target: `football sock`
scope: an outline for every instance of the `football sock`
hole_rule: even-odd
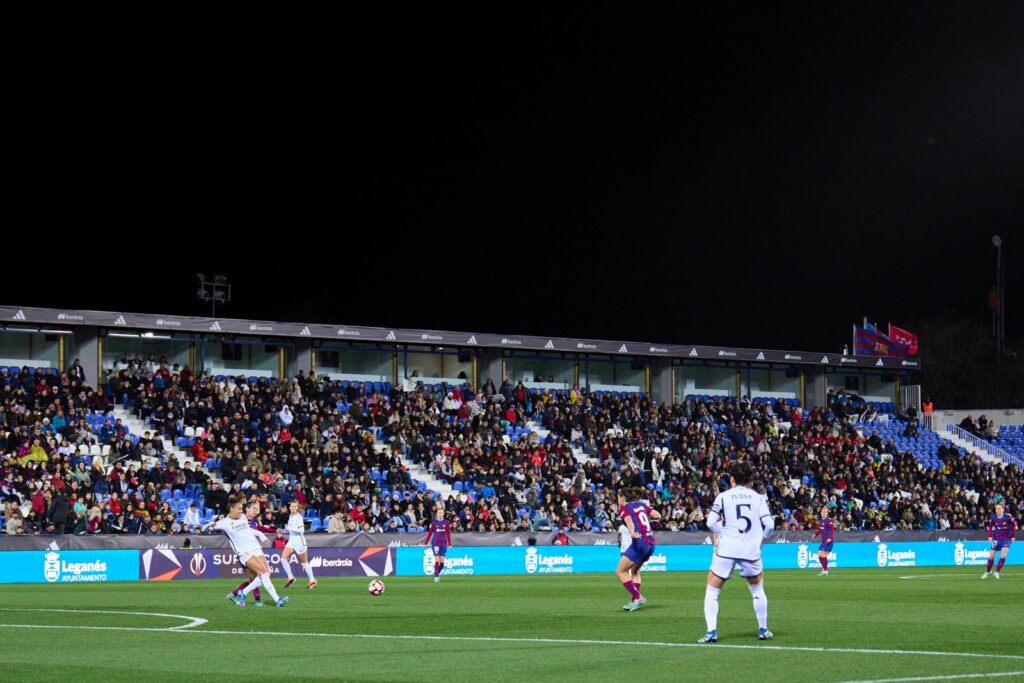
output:
[[[284,572],[289,579],[293,579],[294,577],[292,570],[290,566],[290,561],[282,558],[280,564]]]
[[[313,582],[314,580],[313,574],[311,566],[308,562],[304,562],[306,563],[302,563],[302,567],[304,570],[310,582]]]
[[[996,568],[997,573],[1001,571],[1003,567],[1005,562],[1005,558],[1000,558],[1000,559]]]
[[[759,628],[767,628],[768,607],[768,603],[762,582],[756,585],[748,585],[753,599],[753,605]]]
[[[819,560],[823,571],[828,571],[828,560],[827,556],[825,557],[820,557]]]
[[[439,575],[440,571],[440,564],[437,560],[434,563],[434,576],[436,577]]]
[[[262,581],[263,586],[266,588],[272,599],[276,602],[279,598],[279,597],[271,582],[271,578],[269,573],[260,575],[258,578]]]
[[[261,582],[261,577],[257,575],[257,577],[247,584],[243,591],[244,594],[249,594],[259,586]]]
[[[719,607],[719,597],[720,589],[707,586],[704,602],[704,612],[708,631],[713,631],[717,629],[717,619]]]
[[[260,588],[257,586],[253,591],[253,596],[256,601],[261,601],[261,597]]]
[[[987,572],[991,572],[993,565],[994,559],[990,558],[987,563],[986,573]]]
[[[628,581],[623,583],[623,585],[633,598],[635,600],[639,599],[640,595],[640,592],[636,585],[633,581]]]
[[[244,589],[249,583],[248,579],[247,581],[242,582],[238,587],[232,591],[232,595],[238,596]]]

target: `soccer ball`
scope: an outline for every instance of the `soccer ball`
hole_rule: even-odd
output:
[[[378,579],[374,579],[369,583],[368,588],[368,592],[372,595],[377,596],[382,594],[385,590],[385,586],[383,582]]]

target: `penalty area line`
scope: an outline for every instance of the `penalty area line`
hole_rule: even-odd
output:
[[[164,628],[5,624],[0,624],[0,628],[65,628],[79,630],[125,631],[241,636],[360,639],[377,640],[434,641],[573,645],[624,646],[643,646],[673,648],[731,649],[781,652],[839,653],[844,654],[887,654],[903,656],[948,657],[958,658],[1024,660],[1024,655],[1020,655],[889,649],[766,645],[723,644],[703,645],[695,643],[590,639],[574,639],[519,637],[457,636],[396,634],[334,633],[277,631],[261,631]]]

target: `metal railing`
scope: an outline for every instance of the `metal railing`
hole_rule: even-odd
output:
[[[1024,470],[1024,461],[1019,457],[1012,455],[1001,448],[989,442],[974,435],[955,424],[949,422],[938,415],[933,415],[933,430],[940,433],[951,434],[968,443],[975,449],[983,452],[999,460],[1005,464],[1013,464]]]

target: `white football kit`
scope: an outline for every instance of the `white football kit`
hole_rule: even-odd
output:
[[[762,540],[768,537],[774,528],[774,521],[765,497],[753,490],[742,486],[737,486],[717,495],[707,519],[707,527],[717,535],[718,542],[711,565],[711,571],[720,578],[729,579],[737,563],[740,568],[740,575],[745,578],[756,576],[762,572],[761,551]]]
[[[624,554],[628,549],[632,543],[632,537],[626,525],[622,524],[619,528],[620,552]]]
[[[305,539],[305,526],[303,518],[301,514],[296,513],[290,516],[286,528],[289,535],[286,547],[292,548],[297,553],[305,553],[307,550],[307,545]]]
[[[260,543],[268,541],[266,536],[259,531],[250,527],[247,519],[244,515],[236,519],[226,517],[216,522],[213,526],[227,535],[230,543],[241,565],[245,566],[250,557],[263,555],[263,549]]]

